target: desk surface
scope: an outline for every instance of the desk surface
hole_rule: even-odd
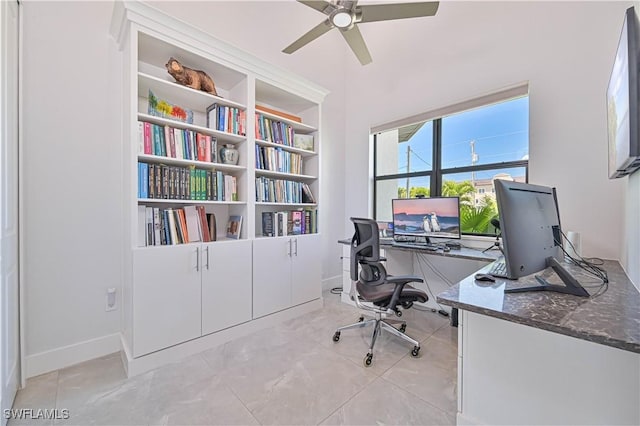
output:
[[[435,251],[422,249],[418,247],[403,247],[393,246],[391,242],[387,242],[381,241],[380,244],[381,248],[387,250],[393,250],[408,251],[426,254],[455,258],[492,262],[503,254],[498,250],[490,250],[483,253],[481,249],[476,249],[463,247],[458,250],[451,250],[447,252],[440,250]],[[349,245],[351,243],[351,239],[344,239],[337,241],[341,244]]]
[[[640,353],[640,294],[631,282],[618,262],[607,260],[603,266],[607,271],[610,280],[608,290],[601,296],[586,298],[551,292],[504,293],[505,286],[514,287],[519,286],[538,285],[533,276],[523,277],[516,281],[497,279],[495,283],[475,281],[472,275],[437,296],[437,302],[453,307],[498,318],[634,352]],[[576,266],[564,264],[591,294],[596,290],[586,286],[597,284],[595,279],[581,272]],[[555,274],[546,270],[542,275],[554,282]],[[490,266],[486,266],[480,272],[488,270]]]

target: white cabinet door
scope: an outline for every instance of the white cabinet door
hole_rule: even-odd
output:
[[[139,356],[201,336],[201,263],[199,257],[201,245],[182,245],[169,247],[153,247],[134,250],[133,325],[133,357]]]
[[[252,245],[250,240],[242,240],[240,241],[226,241],[207,243],[203,244],[202,263],[202,334],[208,334],[252,319]]]
[[[291,306],[291,237],[276,237],[253,240],[253,317],[256,318],[287,308]]]
[[[321,297],[321,269],[320,240],[319,235],[303,235],[291,237],[293,242],[292,257],[292,304],[296,305]]]

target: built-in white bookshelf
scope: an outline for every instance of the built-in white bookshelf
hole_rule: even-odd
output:
[[[123,349],[130,376],[157,362],[219,341],[221,329],[228,336],[256,321],[266,321],[271,317],[283,317],[283,311],[300,312],[317,305],[321,295],[318,211],[320,207],[321,103],[328,92],[314,84],[264,62],[141,2],[116,2],[111,30],[121,52],[123,93],[123,210],[125,235],[123,289]],[[173,57],[184,66],[206,72],[214,81],[217,95],[183,86],[168,73],[165,65]],[[314,219],[314,228],[287,225],[278,236],[264,237],[263,215]],[[257,185],[259,179],[295,192],[286,202],[259,200]],[[255,115],[288,132],[288,143],[271,137],[261,138]],[[170,211],[174,216],[174,226],[185,225],[179,244],[157,231],[157,215],[162,230]],[[214,106],[242,125],[217,129],[209,112]],[[235,191],[232,199],[211,199],[219,177]],[[224,147],[238,152],[238,164],[222,163],[219,149]],[[279,156],[276,169],[262,168],[258,159],[266,154]],[[167,106],[177,108],[177,116],[159,115]],[[293,135],[304,135],[304,148],[293,143]],[[205,237],[204,229],[212,227],[214,216],[216,232]]]

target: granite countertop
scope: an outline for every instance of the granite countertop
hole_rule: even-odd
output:
[[[608,291],[598,296],[587,298],[545,291],[504,294],[504,288],[521,287],[538,284],[533,275],[521,278],[517,281],[498,279],[494,282],[486,282],[476,281],[472,275],[437,296],[437,302],[467,311],[482,314],[598,343],[633,352],[640,353],[640,294],[617,261],[606,260],[603,267],[607,272],[609,279]],[[597,279],[585,274],[575,265],[563,264],[593,296],[596,292]],[[539,273],[551,283],[560,283],[555,273],[549,270]],[[480,272],[488,270],[491,265],[487,265]]]
[[[492,262],[503,254],[498,250],[491,250],[483,253],[482,249],[477,249],[462,247],[458,250],[451,250],[447,252],[440,250],[435,251],[422,249],[418,247],[403,247],[393,246],[391,242],[385,242],[381,241],[380,244],[381,249],[390,250],[410,251],[455,258]],[[351,243],[351,238],[338,240],[338,243],[348,245]]]

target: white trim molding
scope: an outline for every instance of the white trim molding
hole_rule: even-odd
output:
[[[27,378],[37,376],[49,372],[57,370],[76,364],[110,354],[115,352],[119,352],[121,348],[120,333],[112,334],[62,347],[42,352],[32,355],[26,356],[26,374]]]

